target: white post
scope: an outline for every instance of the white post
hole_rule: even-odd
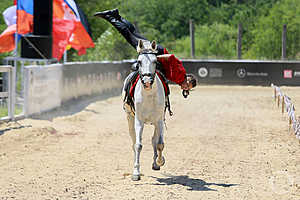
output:
[[[12,73],[13,67],[11,67],[8,74],[8,81],[7,79],[8,84],[8,88],[7,88],[9,96],[8,94],[8,107],[7,105],[8,111],[8,118],[11,119],[13,118],[12,107]]]
[[[64,63],[68,62],[67,61],[67,49],[64,54]]]
[[[10,90],[11,94],[10,97],[10,101],[9,105],[10,107],[9,118],[12,120],[14,120],[15,111],[16,95],[16,76],[17,62],[18,61],[14,60],[14,66],[12,67],[10,81]]]

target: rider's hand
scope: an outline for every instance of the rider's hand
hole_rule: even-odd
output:
[[[186,79],[180,84],[182,90],[189,90],[189,85]]]

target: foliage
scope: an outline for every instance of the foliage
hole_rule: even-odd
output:
[[[161,43],[167,44],[171,41],[173,41],[185,35],[189,35],[189,20],[192,19],[202,24],[203,24],[207,21],[208,13],[208,3],[204,0],[190,0],[186,1],[176,0],[163,0],[165,1],[157,0],[146,1],[142,0],[129,0],[130,6],[124,10],[126,16],[130,21],[134,21],[138,22],[138,26],[140,31],[144,36],[150,40],[156,39]],[[154,36],[153,33],[153,29],[158,31],[154,31]]]
[[[197,58],[224,58],[228,59],[233,58],[236,53],[236,30],[233,28],[231,26],[217,23],[210,25],[204,25],[196,27],[195,38],[195,53]],[[190,37],[185,37],[177,41],[176,46],[174,53],[182,57],[190,57]]]
[[[261,17],[255,27],[253,31],[254,43],[251,48],[247,54],[248,58],[257,58],[280,59],[281,57],[281,42],[282,28],[285,23],[287,26],[287,54],[291,59],[299,57],[300,51],[300,28],[300,5],[298,0],[285,0],[275,4],[271,10],[269,15]]]

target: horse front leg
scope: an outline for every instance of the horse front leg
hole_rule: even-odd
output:
[[[155,130],[154,135],[152,139],[152,143],[154,152],[152,169],[155,170],[160,170],[160,166],[162,166],[165,164],[165,160],[163,156],[162,157],[162,152],[164,148],[164,140],[163,136],[164,136],[163,122],[161,119],[155,126]]]
[[[136,132],[135,144],[134,148],[135,154],[134,168],[133,172],[132,179],[133,180],[135,181],[140,180],[140,155],[142,148],[142,134],[144,126],[144,123],[135,117],[135,134]]]

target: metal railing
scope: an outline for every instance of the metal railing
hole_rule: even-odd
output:
[[[13,103],[14,105],[14,100],[15,96],[12,90],[13,89],[15,85],[15,81],[13,79],[13,67],[8,65],[4,65],[6,66],[0,66],[0,71],[2,83],[1,82],[0,101],[0,120],[7,120],[14,119],[14,108]]]

